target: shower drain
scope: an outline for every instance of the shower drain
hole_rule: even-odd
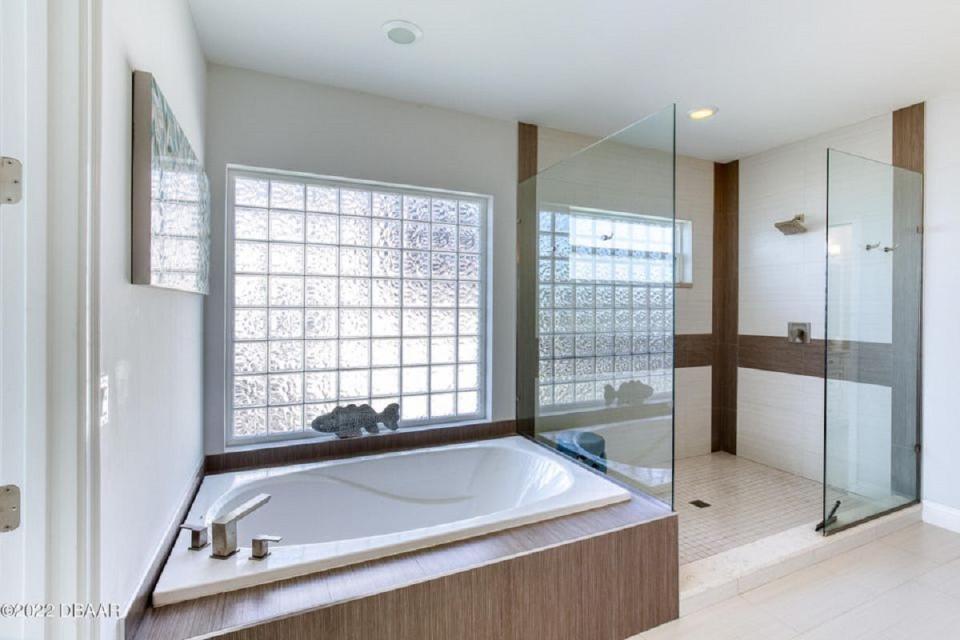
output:
[[[698,508],[703,508],[710,507],[711,504],[699,499],[696,499],[688,503]]]

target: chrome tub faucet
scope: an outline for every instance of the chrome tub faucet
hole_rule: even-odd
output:
[[[228,513],[217,518],[212,524],[212,538],[213,548],[211,556],[220,559],[229,558],[238,551],[237,532],[237,522],[268,502],[272,496],[264,493],[258,495],[237,507]]]

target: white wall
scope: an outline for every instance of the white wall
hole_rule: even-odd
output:
[[[207,73],[207,110],[206,165],[213,196],[213,242],[211,294],[208,298],[206,324],[206,452],[221,452],[224,443],[223,390],[224,354],[223,333],[224,311],[223,288],[225,166],[230,163],[493,195],[492,286],[494,293],[492,340],[492,420],[512,419],[515,408],[515,245],[517,128],[516,124],[228,67],[209,65]]]
[[[827,191],[827,148],[831,148],[888,163],[892,160],[892,115],[885,115],[802,141],[777,148],[740,160],[739,206],[739,332],[744,335],[785,336],[788,321],[811,322],[813,338],[824,338],[824,317],[826,264],[824,255]],[[738,375],[738,455],[819,481],[823,466],[823,378],[740,368]],[[890,309],[881,307],[870,309],[869,317],[853,319],[849,339],[890,342]],[[845,384],[843,392],[830,397],[849,399],[849,407],[836,407],[841,413],[872,406],[886,398],[886,415],[889,416],[889,396],[871,385]],[[773,226],[775,222],[789,219],[798,213],[804,213],[808,233],[786,237]],[[865,446],[863,460],[890,459],[890,455],[877,455],[874,442],[858,441],[853,430],[844,441],[851,447]],[[889,473],[865,465],[861,479],[884,477],[889,484]],[[854,285],[860,284],[853,269]]]
[[[713,198],[713,162],[685,156],[676,156],[676,217],[693,221],[693,247],[694,279],[692,288],[676,288],[675,330],[677,334],[708,334],[712,332]],[[709,454],[711,449],[711,367],[677,368],[675,381],[676,403],[675,423],[676,435],[676,456],[681,457]],[[538,168],[542,170],[564,160],[598,139],[540,126],[538,130]],[[604,184],[605,188],[616,190],[616,180],[624,174],[620,157],[612,156],[609,170],[610,176]],[[590,190],[587,194],[590,206],[597,207],[596,193]],[[637,202],[634,192],[619,196],[622,201]],[[611,208],[616,209],[617,194],[613,193]],[[663,162],[655,162],[650,165],[655,170],[661,168]],[[597,162],[600,171],[607,170]],[[590,178],[594,183],[601,178]]]
[[[960,466],[957,462],[960,451],[960,424],[957,398],[956,369],[960,356],[960,342],[957,338],[958,319],[960,315],[960,289],[958,277],[960,270],[960,144],[960,92],[926,102],[924,280],[923,350],[923,426],[922,489],[924,502],[943,507],[937,510],[943,517],[936,522],[960,530]]]
[[[203,300],[201,296],[130,284],[131,85],[134,68],[152,72],[197,155],[203,157],[205,64],[186,1],[104,0],[102,7],[102,121],[100,202],[100,356],[102,373],[110,376],[109,422],[100,432],[101,600],[127,606],[202,461],[202,354]]]

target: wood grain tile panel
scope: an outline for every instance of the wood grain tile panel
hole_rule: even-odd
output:
[[[665,595],[676,589],[675,571],[664,561],[673,552],[670,537],[675,531],[675,517],[649,525],[642,525],[549,549],[366,598],[289,617],[268,624],[227,633],[220,637],[238,640],[264,640],[278,638],[319,638],[338,640],[522,640],[546,638],[561,640],[619,640],[676,617],[678,613],[674,598]]]
[[[735,161],[725,164],[715,163],[714,169],[713,324],[714,346],[712,377],[712,393],[713,403],[711,437],[713,451],[725,451],[736,454],[737,370],[737,346],[739,334],[738,294],[739,274],[738,266],[739,240],[739,162]]]
[[[707,366],[712,364],[714,356],[714,335],[710,334],[681,334],[675,335],[674,364],[676,368]]]
[[[221,454],[214,454],[206,456],[205,471],[209,474],[255,468],[277,466],[401,450],[411,448],[435,446],[514,435],[516,431],[515,421],[508,420],[450,427],[443,427],[383,433],[377,435],[338,440],[309,441],[279,446],[261,446],[229,451]]]
[[[892,350],[891,344],[847,341],[829,341],[829,352],[825,353],[826,343],[822,340],[814,340],[806,344],[790,344],[784,337],[768,336],[741,335],[739,339],[738,362],[739,367],[824,378],[826,372],[825,363],[829,362],[829,373],[831,378],[861,383],[891,386]]]
[[[516,250],[517,272],[516,373],[516,410],[517,432],[532,437],[535,432],[534,418],[538,399],[536,380],[538,373],[537,313],[537,263],[538,221],[537,180],[529,180],[538,172],[538,129],[536,125],[518,123],[517,241]]]
[[[924,172],[924,149],[925,103],[919,103],[893,112],[893,124],[892,161],[894,166],[922,173]]]
[[[522,122],[518,124],[518,182],[522,182],[537,174],[538,158],[538,126]]]
[[[531,638],[619,640],[678,616],[677,517],[657,502],[638,496],[627,502],[454,543],[317,574],[148,610],[135,640],[171,640],[209,635],[247,640],[273,638],[323,638],[327,640],[527,640]]]

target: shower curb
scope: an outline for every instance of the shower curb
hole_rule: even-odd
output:
[[[844,552],[862,546],[913,524],[921,522],[921,505],[915,505],[830,536],[823,536],[814,532],[815,522],[800,526],[680,567],[680,617],[685,616],[753,589]]]

